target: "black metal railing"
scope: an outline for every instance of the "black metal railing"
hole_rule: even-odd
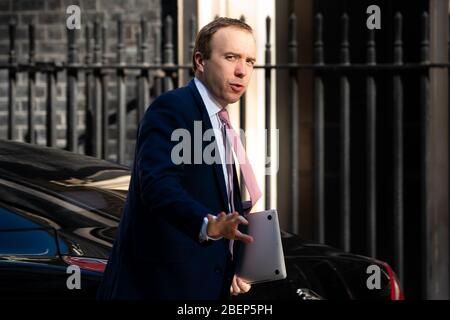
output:
[[[8,105],[7,138],[16,141],[16,97],[17,75],[22,72],[28,75],[28,110],[27,121],[28,127],[27,142],[36,143],[35,133],[34,111],[36,107],[35,98],[36,74],[41,73],[45,75],[47,80],[46,101],[46,146],[56,146],[56,93],[57,75],[63,73],[67,75],[66,108],[66,149],[77,153],[79,144],[85,144],[85,153],[107,159],[107,146],[110,138],[108,128],[113,120],[117,126],[117,162],[125,164],[126,129],[127,105],[126,79],[127,75],[135,75],[137,83],[136,100],[131,109],[138,109],[138,114],[135,125],[142,116],[151,99],[166,91],[174,88],[178,69],[190,69],[190,65],[178,65],[174,64],[173,27],[173,20],[168,16],[164,25],[165,39],[163,61],[161,59],[160,50],[155,50],[155,55],[151,61],[148,42],[149,34],[147,23],[141,18],[140,30],[137,41],[137,63],[131,64],[125,62],[124,28],[121,17],[117,22],[116,63],[108,63],[107,50],[106,23],[96,20],[93,25],[89,22],[86,26],[85,53],[84,63],[77,62],[78,48],[76,41],[76,30],[67,30],[68,42],[67,62],[43,62],[35,60],[35,25],[29,24],[29,58],[27,63],[18,63],[16,51],[16,21],[11,21],[9,25],[9,59],[7,63],[0,63],[0,69],[8,69]],[[77,93],[80,87],[79,78],[81,72],[85,75],[84,91],[86,99],[84,105],[86,128],[85,132],[78,132],[76,120],[78,107]],[[114,74],[116,79],[117,106],[113,115],[109,115],[107,106],[108,78]],[[155,30],[155,44],[160,42],[160,30]]]

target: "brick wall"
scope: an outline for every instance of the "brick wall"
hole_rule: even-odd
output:
[[[125,50],[126,62],[131,63],[137,62],[136,35],[140,29],[139,22],[142,15],[148,23],[150,56],[154,55],[154,41],[153,32],[160,29],[161,21],[160,13],[161,7],[160,0],[0,0],[0,62],[8,62],[9,39],[8,24],[12,18],[17,22],[16,41],[17,58],[19,63],[28,61],[28,24],[33,23],[36,27],[36,61],[67,61],[67,46],[66,9],[69,5],[78,5],[81,10],[81,30],[76,30],[77,46],[77,62],[85,62],[85,28],[88,22],[93,22],[97,18],[107,23],[107,62],[116,62],[117,28],[117,20],[120,14],[124,19]],[[28,133],[27,122],[27,89],[28,77],[27,73],[19,73],[17,78],[16,111],[17,118],[15,130],[16,140],[23,141]],[[66,132],[66,72],[59,72],[57,78],[56,101],[57,125],[57,146],[63,148],[66,144],[65,136]],[[36,107],[35,114],[36,128],[35,135],[38,144],[45,145],[46,85],[46,79],[44,74],[37,74],[36,87]],[[0,138],[7,138],[8,72],[4,69],[0,69]],[[78,111],[77,128],[79,135],[83,134],[85,129],[84,112],[85,105],[84,88],[84,74],[80,73],[78,77],[77,104]],[[108,77],[108,100],[107,104],[112,113],[116,107],[116,80],[113,72]],[[135,98],[135,77],[136,73],[130,72],[127,77],[127,104],[132,103]],[[128,114],[128,128],[127,135],[130,140],[134,142],[135,134],[135,112]],[[111,139],[108,160],[115,161],[115,125],[110,127],[110,135]],[[127,143],[127,149],[128,159],[126,164],[130,164],[134,143]],[[84,152],[84,148],[80,145],[79,152]]]

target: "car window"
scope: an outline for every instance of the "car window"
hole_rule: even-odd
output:
[[[23,217],[22,216],[12,212],[6,208],[0,207],[0,231],[2,230],[21,229],[26,229],[39,228],[39,225]]]
[[[115,227],[118,223],[118,218],[108,215],[104,215],[100,212],[92,212],[92,211],[38,189],[32,188],[15,183],[0,179],[0,207],[10,207],[12,212],[22,212],[25,217],[34,222],[39,224],[43,227],[51,227],[56,229],[65,228],[77,228],[97,226]]]
[[[53,231],[49,230],[20,230],[18,231],[0,231],[0,257],[5,256],[22,256],[45,257],[53,257],[57,255],[57,248]]]

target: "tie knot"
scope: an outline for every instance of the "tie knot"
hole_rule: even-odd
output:
[[[226,108],[222,108],[219,112],[218,115],[221,121],[229,128],[231,128],[231,126],[228,112]]]

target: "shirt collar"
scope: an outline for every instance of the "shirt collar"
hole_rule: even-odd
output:
[[[208,114],[210,118],[218,113],[222,108],[220,105],[214,98],[210,93],[206,87],[202,82],[202,81],[195,77],[194,80],[196,86],[206,107]]]

